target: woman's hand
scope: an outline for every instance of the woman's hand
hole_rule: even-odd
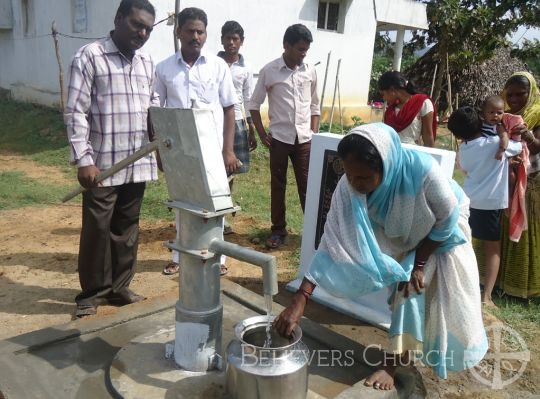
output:
[[[422,294],[421,293],[424,288],[424,274],[423,267],[414,267],[409,282],[400,282],[398,286],[398,291],[405,289],[404,294],[404,298],[408,298],[410,293],[414,289],[417,294]]]
[[[528,133],[529,130],[526,124],[520,124],[513,127],[510,133],[512,135],[519,135],[521,136],[527,133]]]
[[[291,336],[293,329],[298,325],[300,320],[304,313],[305,306],[307,302],[306,296],[298,292],[293,296],[293,303],[284,310],[281,313],[273,322],[273,327],[283,336],[287,337]]]

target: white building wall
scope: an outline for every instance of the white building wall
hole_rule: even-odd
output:
[[[343,17],[343,33],[330,32],[317,29],[318,0],[206,0],[203,4],[196,0],[181,0],[182,7],[203,6],[208,15],[208,36],[205,49],[213,53],[220,51],[220,28],[226,20],[235,19],[244,27],[246,38],[243,53],[253,67],[255,74],[265,64],[281,55],[283,34],[288,25],[299,22],[305,24],[313,33],[314,41],[308,54],[308,62],[321,62],[317,67],[321,91],[328,51],[332,51],[332,56],[325,96],[325,106],[331,105],[337,60],[342,59],[340,78],[341,100],[343,107],[351,109],[366,106],[376,25],[374,5],[372,0],[342,0],[341,6],[346,12]],[[51,22],[56,19],[58,31],[75,36],[96,37],[106,36],[113,27],[114,15],[120,0],[86,0],[87,14],[87,32],[73,33],[74,5],[75,0],[27,0],[29,5],[34,7],[35,28],[29,37],[24,34],[21,0],[12,0],[14,26],[12,30],[0,30],[0,87],[11,90],[15,98],[51,105],[59,103],[58,69],[52,38],[45,35],[51,32]],[[144,50],[151,53],[156,61],[160,61],[173,53],[174,49],[172,34],[173,27],[162,23],[156,27]],[[60,37],[61,54],[67,81],[70,60],[79,47],[91,41]],[[174,11],[174,0],[153,0],[157,12],[156,21],[166,17],[168,12]]]
[[[58,31],[64,33],[72,35],[73,23],[72,0],[28,0],[29,10],[35,25],[30,28],[30,35],[24,35],[22,0],[11,0],[14,25],[12,30],[0,30],[0,87],[11,90],[15,98],[39,103],[47,105],[55,105],[60,103],[59,71],[52,36],[44,36],[51,33],[52,20],[56,21]],[[79,36],[99,37],[106,34],[113,26],[113,20],[118,2],[113,2],[106,0],[88,0],[88,32],[75,34]],[[69,39],[60,37],[60,51],[67,82],[70,60],[80,47],[92,40]]]

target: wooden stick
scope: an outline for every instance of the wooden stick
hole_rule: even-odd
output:
[[[51,27],[52,35],[54,43],[56,56],[59,68],[59,78],[60,90],[61,104],[62,112],[65,108],[65,97],[64,76],[63,65],[61,60],[59,46],[58,36],[58,32],[56,28],[56,23],[54,20]]]
[[[320,108],[322,114],[324,98],[328,72],[330,61],[331,55],[331,51],[328,53],[326,66],[325,73],[323,82],[322,93],[321,95]]]
[[[338,102],[338,106],[340,119],[341,131],[342,135],[344,133],[343,126],[343,116],[341,104],[340,93],[340,82],[338,78],[337,84]]]
[[[173,38],[174,42],[175,54],[179,49],[179,45],[176,30],[177,32],[178,16],[178,15],[180,11],[180,0],[175,0],[175,10],[174,19]]]
[[[152,152],[158,148],[158,141],[154,141],[149,143],[148,143],[137,151],[128,157],[122,160],[108,169],[99,173],[95,179],[95,183],[97,184],[133,163],[138,160]],[[83,192],[87,190],[87,189],[81,186],[67,194],[62,198],[62,202],[64,203],[75,197]]]
[[[437,73],[438,68],[438,64],[436,63],[435,65],[433,77],[432,82],[430,94],[431,99],[433,96],[434,87]]]
[[[448,54],[447,55],[446,62],[448,89],[447,91],[448,95],[449,114],[451,114],[453,111],[452,100],[452,91],[451,82],[449,65]]]

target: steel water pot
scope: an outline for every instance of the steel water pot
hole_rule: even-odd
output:
[[[226,378],[227,382],[227,390],[232,399],[306,399],[308,387],[308,373],[309,351],[306,345],[301,341],[302,335],[301,328],[296,326],[290,338],[282,337],[272,328],[270,332],[271,342],[268,346],[267,331],[267,326],[274,320],[274,316],[256,316],[242,321],[235,326],[235,338],[229,343],[226,354],[227,358]]]

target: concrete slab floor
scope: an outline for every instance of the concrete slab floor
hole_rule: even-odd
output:
[[[147,301],[122,308],[116,315],[74,321],[65,325],[45,329],[0,341],[0,391],[6,399],[29,398],[73,398],[82,399],[111,398],[111,393],[105,383],[109,367],[117,352],[138,337],[168,330],[174,322],[174,299],[167,302]],[[397,380],[398,390],[390,392],[377,391],[362,386],[362,380],[372,371],[361,361],[364,355],[373,360],[380,357],[379,351],[366,351],[363,346],[308,319],[303,319],[302,326],[305,343],[318,354],[317,361],[310,364],[309,389],[321,397],[346,399],[357,398],[426,397],[419,375],[414,372],[400,375]],[[226,332],[231,331],[235,323],[245,318],[264,313],[264,298],[228,280],[222,280],[223,303],[235,311],[228,317],[224,317],[224,349],[230,339]],[[331,350],[352,353],[355,361],[351,367],[329,366]],[[157,356],[164,356],[164,348],[156,346]],[[283,308],[274,302],[274,313],[280,312]],[[170,391],[166,398],[183,398]],[[160,385],[151,379],[147,382],[149,387]]]

